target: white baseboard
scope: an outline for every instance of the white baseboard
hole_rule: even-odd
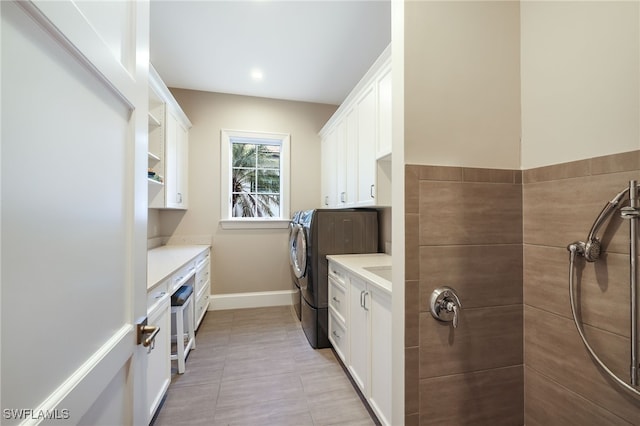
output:
[[[208,311],[235,309],[291,305],[293,290],[284,290],[282,291],[256,292],[246,293],[238,293],[211,295]]]

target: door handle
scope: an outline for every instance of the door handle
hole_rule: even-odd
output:
[[[154,343],[156,337],[160,330],[160,326],[143,326],[142,329],[142,334],[145,335],[149,334],[142,342],[143,347],[148,347]]]
[[[145,347],[149,347],[153,344],[156,337],[160,330],[160,326],[148,325],[147,322],[147,317],[141,323],[137,324],[137,345],[141,344]]]

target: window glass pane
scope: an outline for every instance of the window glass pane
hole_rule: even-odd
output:
[[[232,217],[254,217],[256,214],[256,208],[255,197],[253,194],[243,193],[233,193],[232,196]]]
[[[280,217],[280,199],[279,195],[257,195],[257,216],[262,217]]]
[[[232,170],[232,192],[256,192],[256,169],[234,168]]]
[[[258,170],[257,178],[257,193],[272,193],[279,194],[280,190],[280,174],[279,170],[267,169],[269,170]]]
[[[235,141],[232,145],[232,157],[233,155],[232,164],[233,167],[256,167],[256,144],[240,143],[236,143]]]
[[[280,169],[280,145],[258,145],[257,150],[257,167],[262,168],[271,168]]]

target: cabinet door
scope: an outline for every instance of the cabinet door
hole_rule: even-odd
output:
[[[179,120],[176,127],[177,149],[177,158],[178,162],[177,171],[177,191],[176,198],[180,207],[187,210],[188,204],[188,130]]]
[[[336,167],[337,167],[335,158],[336,154],[336,140],[335,129],[332,129],[321,142],[321,192],[322,196],[321,203],[322,207],[332,207],[336,205],[335,192],[336,194]]]
[[[336,204],[340,207],[345,207],[347,203],[347,145],[346,132],[347,128],[345,119],[337,124],[335,132],[336,148],[335,162],[336,176]]]
[[[370,344],[371,358],[370,392],[369,399],[370,404],[383,425],[389,425],[391,420],[391,391],[392,387],[391,380],[391,297],[388,293],[384,292],[373,286],[369,286],[370,299],[366,300],[370,303],[371,340]]]
[[[358,114],[357,109],[354,108],[347,113],[345,121],[346,121],[346,168],[345,172],[346,178],[346,190],[347,206],[349,207],[354,205],[357,201],[358,187]]]
[[[377,80],[377,133],[376,156],[378,158],[391,154],[392,150],[392,93],[391,68],[390,65],[382,72],[382,74]]]
[[[376,142],[376,111],[374,86],[372,85],[367,90],[358,103],[358,175],[359,179],[358,188],[358,203],[362,205],[375,204],[376,166],[375,150]]]
[[[165,163],[165,197],[166,207],[171,208],[186,209],[187,204],[188,166],[188,131],[171,112],[168,112],[166,123],[166,140]]]
[[[364,395],[367,395],[368,383],[369,357],[370,348],[369,345],[369,324],[368,311],[363,308],[364,293],[366,292],[366,286],[365,282],[351,275],[349,277],[350,286],[349,295],[349,321],[348,325],[349,329],[349,363],[348,368],[352,377]]]
[[[169,385],[171,377],[170,344],[170,296],[164,295],[165,299],[155,307],[153,311],[148,314],[148,323],[159,326],[160,330],[156,336],[153,348],[147,352],[147,399],[148,417],[147,422],[150,422],[162,399]]]

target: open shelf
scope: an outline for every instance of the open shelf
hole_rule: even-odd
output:
[[[148,182],[150,186],[164,186],[164,183],[158,181],[154,179],[148,178]]]
[[[150,112],[148,114],[148,121],[150,126],[154,126],[157,127],[161,126],[161,121],[157,118]]]
[[[160,161],[160,157],[155,154],[148,152],[148,156],[149,160]]]

